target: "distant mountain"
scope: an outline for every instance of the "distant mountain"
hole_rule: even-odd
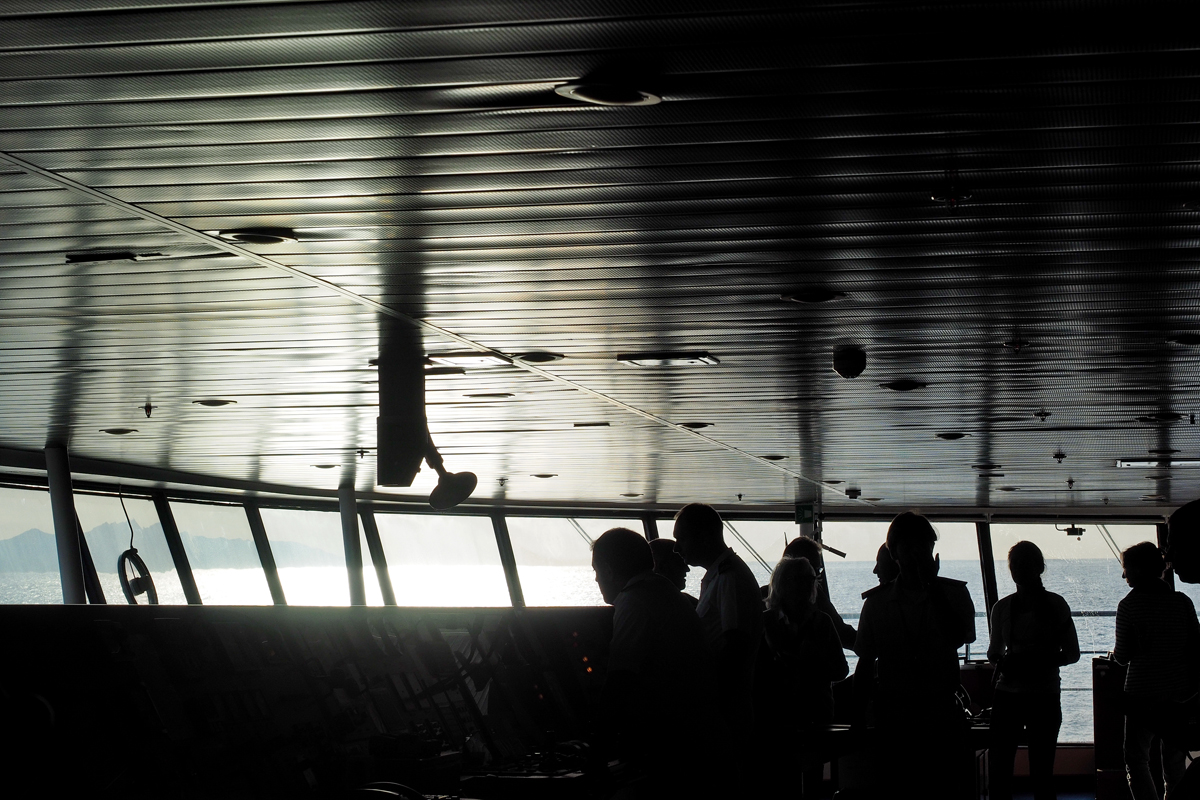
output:
[[[260,568],[257,548],[251,540],[193,536],[182,530],[180,534],[193,569],[237,568]],[[38,529],[30,529],[22,534],[0,541],[0,572],[58,572],[57,549],[54,536]],[[98,572],[115,573],[118,556],[130,546],[129,526],[123,522],[110,522],[86,531],[85,537]],[[293,542],[280,541],[272,543],[272,552],[279,567],[313,566],[337,566],[345,564],[339,548],[333,552]],[[174,566],[159,522],[143,529],[135,521],[133,543],[152,573],[172,570]]]

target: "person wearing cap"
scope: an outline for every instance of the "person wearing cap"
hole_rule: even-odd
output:
[[[679,552],[675,541],[667,538],[659,538],[649,542],[654,561],[654,572],[668,579],[695,608],[699,600],[686,592],[686,586],[687,578],[690,568]]]

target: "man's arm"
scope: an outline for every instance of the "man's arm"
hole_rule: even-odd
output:
[[[990,622],[991,636],[987,653],[987,660],[994,664],[998,664],[1006,649],[1005,630],[1007,626],[1006,621],[1008,613],[1008,603],[1002,599],[993,606]]]
[[[1078,662],[1081,656],[1078,640],[1077,631],[1072,618],[1069,605],[1062,599],[1059,613],[1063,616],[1060,625],[1059,649],[1057,666],[1064,666]]]
[[[1113,651],[1113,658],[1118,664],[1127,665],[1134,653],[1135,645],[1135,638],[1131,616],[1127,603],[1128,595],[1118,605],[1115,623],[1115,643]]]

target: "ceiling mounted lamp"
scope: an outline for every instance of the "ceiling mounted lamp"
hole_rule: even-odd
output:
[[[1161,501],[1166,499],[1165,495],[1157,494],[1148,494],[1140,497],[1140,500],[1148,502],[1156,502]]]
[[[885,498],[879,497],[864,497],[863,500],[867,502],[880,502]]]
[[[863,349],[854,345],[849,345],[836,348],[833,357],[833,369],[841,378],[850,379],[858,377],[865,370],[866,362],[866,355]]]
[[[821,304],[846,298],[847,293],[821,287],[806,287],[790,293],[780,295],[782,300],[804,304]]]
[[[1052,456],[1059,464],[1063,463],[1067,455],[1061,450],[1057,450]]]
[[[538,473],[536,474],[531,474],[531,477],[542,479],[549,479],[559,476],[555,473]]]
[[[195,400],[191,403],[207,407],[220,407],[237,403],[237,401],[225,399],[211,398],[209,399]]]
[[[516,355],[516,359],[526,363],[537,364],[557,362],[562,360],[566,357],[561,354],[544,351],[535,351]]]
[[[996,478],[1005,477],[1005,473],[991,472],[979,472],[976,477],[983,478]]]
[[[1149,475],[1145,476],[1146,479],[1151,480],[1159,481],[1160,480],[1169,480],[1171,476],[1163,474],[1164,475]]]
[[[822,482],[826,485],[833,486],[842,484],[845,481],[841,480],[826,480]]]
[[[1200,467],[1200,460],[1194,459],[1162,460],[1135,460],[1118,460],[1115,465],[1119,468],[1142,468],[1151,469],[1174,468],[1195,468]]]
[[[461,367],[439,366],[431,366],[425,368],[424,373],[427,376],[437,376],[460,375],[466,374],[466,370]]]
[[[1035,412],[1033,416],[1043,422],[1045,422],[1053,413],[1042,408]]]
[[[955,207],[971,199],[972,195],[970,191],[959,184],[957,168],[946,171],[945,182],[943,188],[932,193],[930,198],[933,202],[945,205],[949,207]]]
[[[339,466],[339,464],[315,464],[310,466],[314,468],[325,470],[333,469]]]
[[[1148,415],[1158,422],[1173,422],[1178,421],[1183,418],[1181,414],[1169,411],[1160,411]]]
[[[573,428],[591,428],[610,427],[610,423],[606,421],[601,421],[597,422],[581,422],[573,423]]]
[[[637,498],[642,496],[642,493],[630,492],[625,493],[621,493],[620,497],[629,498]]]
[[[1171,455],[1179,452],[1179,450],[1171,448],[1156,448],[1148,450],[1149,453],[1155,455]]]
[[[451,473],[445,469],[443,459],[430,438],[426,449],[425,460],[438,474],[438,483],[429,496],[429,503],[432,508],[439,511],[453,508],[467,499],[474,491],[478,482],[477,476],[472,472]]]
[[[624,86],[600,83],[579,83],[560,85],[554,89],[555,93],[563,97],[595,105],[619,107],[648,106],[659,104],[663,99],[658,95]]]
[[[942,432],[936,434],[937,438],[949,441],[958,441],[971,435],[963,432]]]
[[[138,429],[125,428],[121,427],[113,427],[115,428],[101,429],[100,432],[116,436],[122,436],[138,432]]]
[[[649,367],[683,366],[716,365],[720,363],[716,357],[704,351],[655,351],[651,352],[618,354],[617,362],[630,366]]]
[[[509,399],[515,397],[515,394],[506,392],[493,392],[491,393],[482,393],[466,394],[463,396],[470,399],[485,400],[492,400]]]
[[[85,251],[65,253],[66,264],[75,264],[98,263],[129,261],[136,262],[166,257],[162,252],[144,253],[138,253],[130,251]]]
[[[265,227],[252,227],[254,228],[234,229],[217,231],[215,235],[224,240],[245,244],[268,245],[299,241],[294,230],[287,228]]]
[[[916,381],[909,379],[902,379],[879,384],[880,388],[884,388],[898,392],[908,392],[928,387],[926,383]]]
[[[990,462],[982,462],[971,465],[972,468],[977,470],[992,471],[1003,468],[1001,464]]]
[[[697,430],[713,426],[713,423],[705,422],[694,421],[690,422],[678,423],[682,427],[693,430]]]
[[[1009,492],[1013,492],[1018,491],[1021,489],[1015,486],[1004,486],[1002,487],[998,487],[998,491]]]
[[[769,461],[781,461],[786,460],[789,458],[787,455],[777,454],[772,454],[766,455],[759,456],[761,459]]]
[[[845,494],[848,498],[852,500],[858,500],[861,496],[861,489],[853,487],[850,487],[845,490]]]
[[[1002,343],[1003,347],[1010,350],[1015,354],[1019,354],[1021,350],[1027,348],[1031,343],[1027,340],[1018,337]]]

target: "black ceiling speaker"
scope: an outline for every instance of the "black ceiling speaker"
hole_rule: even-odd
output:
[[[843,378],[851,379],[861,375],[866,365],[866,353],[858,346],[845,346],[836,349],[833,358],[833,370]]]
[[[474,491],[478,482],[477,476],[472,472],[451,473],[446,470],[439,452],[430,440],[425,458],[430,465],[439,475],[438,484],[431,493],[429,500],[430,506],[436,510],[446,510],[454,507],[466,500]]]

